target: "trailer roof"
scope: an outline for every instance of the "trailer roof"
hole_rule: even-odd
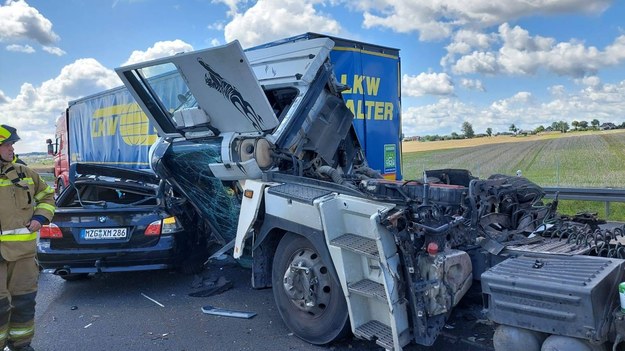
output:
[[[356,48],[359,49],[387,55],[399,56],[399,49],[370,43],[367,43],[350,39],[342,38],[312,32],[308,32],[299,35],[278,40],[246,49],[245,51],[249,51],[268,47],[301,40],[305,40],[317,38],[328,38],[334,41],[336,45],[335,46]]]

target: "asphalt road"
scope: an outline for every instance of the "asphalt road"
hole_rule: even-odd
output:
[[[36,335],[32,345],[36,350],[57,351],[99,351],[122,350],[145,351],[246,350],[380,350],[375,343],[351,338],[331,345],[315,346],[301,340],[292,334],[283,323],[275,307],[271,289],[255,290],[250,287],[250,271],[231,260],[214,262],[201,276],[214,279],[222,276],[233,282],[232,288],[220,294],[207,297],[190,297],[189,293],[198,290],[192,288],[193,282],[198,282],[198,277],[163,271],[105,274],[81,281],[67,282],[56,276],[41,274],[37,301],[36,324]],[[406,350],[483,350],[479,345],[486,345],[486,349],[492,348],[492,326],[485,325],[476,317],[474,308],[455,315],[434,347],[427,348],[411,344]],[[203,305],[258,313],[254,318],[245,319],[208,315],[200,312]]]

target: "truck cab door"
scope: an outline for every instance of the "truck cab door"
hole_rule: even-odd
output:
[[[119,68],[116,70],[119,76],[151,120],[157,125],[160,136],[194,136],[200,134],[217,135],[230,132],[245,133],[272,131],[279,123],[238,41],[234,41],[223,46],[173,56]]]

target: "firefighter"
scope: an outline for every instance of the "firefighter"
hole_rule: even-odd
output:
[[[53,189],[45,183],[38,174],[23,164],[15,162],[14,143],[20,139],[15,128],[2,124],[0,128],[0,351],[5,344],[12,351],[26,351],[33,350],[30,344],[34,334],[35,301],[39,272],[35,259],[37,234],[42,225],[49,223],[55,212]]]

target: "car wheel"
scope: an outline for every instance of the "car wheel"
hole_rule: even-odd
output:
[[[60,275],[60,277],[66,281],[75,281],[88,279],[89,275],[88,273],[74,273],[76,274],[72,274]]]
[[[286,325],[300,338],[310,343],[320,345],[325,344],[341,338],[349,332],[349,323],[347,305],[337,276],[332,267],[322,259],[310,241],[303,237],[288,232],[280,242],[275,252],[272,274],[273,295],[280,314]]]
[[[185,275],[198,274],[204,271],[205,267],[204,265],[205,259],[200,259],[192,257],[181,262],[179,267],[179,271]]]

